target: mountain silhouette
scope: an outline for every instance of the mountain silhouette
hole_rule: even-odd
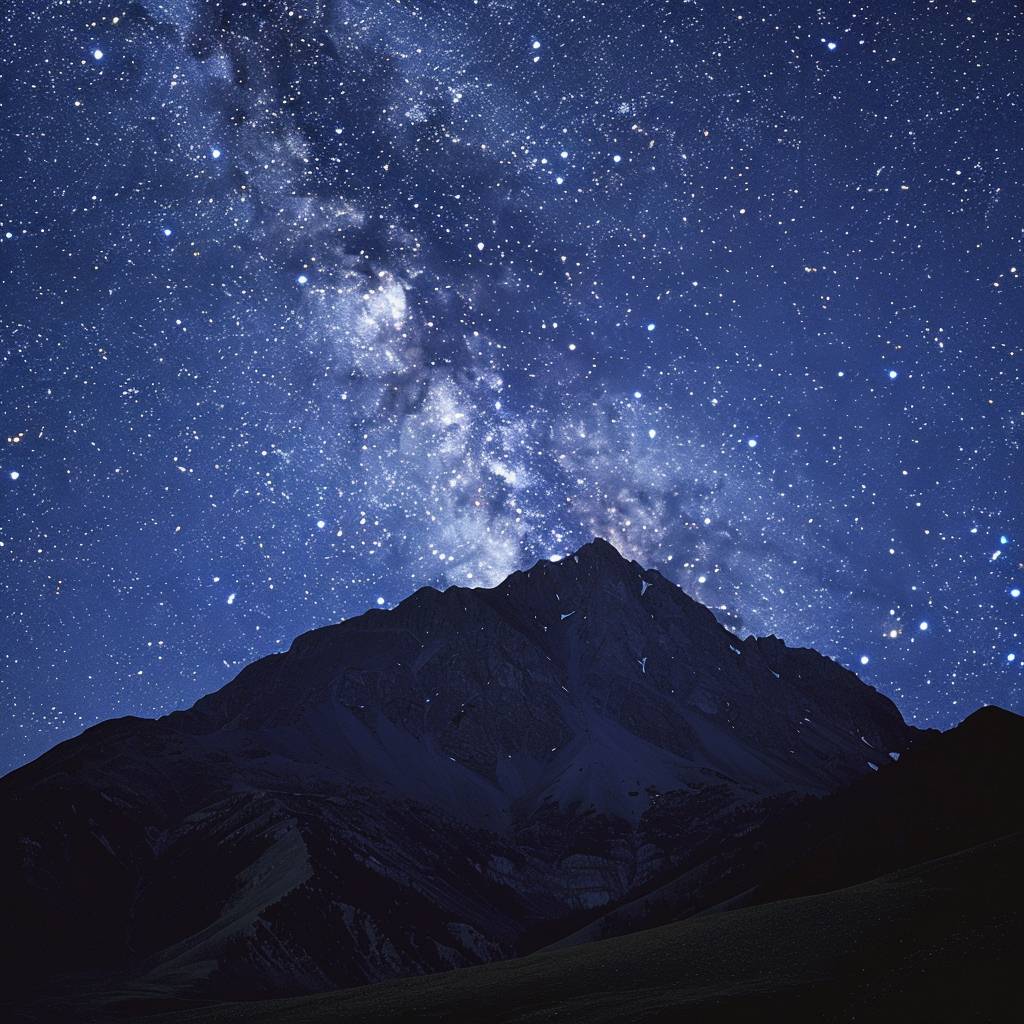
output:
[[[421,589],[399,605],[301,635],[287,652],[255,661],[223,689],[157,721],[126,717],[98,725],[0,780],[0,865],[11,884],[3,902],[9,933],[17,936],[8,991],[24,1003],[45,987],[60,1006],[80,998],[116,1016],[211,1001],[297,995],[468,966],[631,931],[703,911],[839,887],[1009,832],[1020,807],[1001,796],[979,810],[972,795],[1009,767],[1020,718],[989,710],[942,736],[908,727],[894,704],[841,666],[812,650],[790,648],[774,637],[740,639],[669,581],[597,539],[562,561],[543,561],[492,589]],[[955,747],[984,729],[997,734],[989,760]],[[891,835],[891,846],[851,838],[855,821]],[[905,812],[932,793],[930,824]]]

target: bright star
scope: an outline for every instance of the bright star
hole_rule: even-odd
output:
[[[919,625],[919,630],[923,632],[929,630],[929,625],[927,621],[922,621]]]
[[[99,61],[103,59],[104,55],[103,51],[97,48],[93,52],[93,56],[96,61]]]

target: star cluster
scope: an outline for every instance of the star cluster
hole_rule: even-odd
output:
[[[2,14],[0,248],[2,350],[0,520],[0,765],[10,768],[103,717],[184,707],[303,630],[399,600],[420,585],[490,585],[535,559],[565,553],[597,533],[676,581],[739,632],[773,633],[834,656],[894,698],[910,721],[946,727],[983,701],[1019,709],[1024,652],[1022,298],[1024,212],[1018,8],[1008,3],[746,4],[385,0],[142,0],[138,4],[14,3]]]

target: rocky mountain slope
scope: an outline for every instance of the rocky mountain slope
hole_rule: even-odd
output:
[[[730,1024],[759,1020],[837,1024],[852,1022],[994,1022],[1019,1018],[1019,949],[1024,942],[1024,919],[1017,894],[1024,839],[1021,833],[840,890],[699,917],[605,941],[511,961],[297,999],[211,1006],[161,1017],[160,1024],[328,1024],[349,1020],[367,1024],[477,1024],[564,1024],[567,1020],[589,1024]]]
[[[553,945],[564,947],[625,934],[695,915],[840,889],[1020,832],[1024,825],[1024,718],[1000,708],[982,707],[949,732],[922,734],[903,757],[823,798],[810,797],[770,815],[761,826],[717,844],[714,851],[682,865],[631,898],[596,913],[587,924]]]
[[[366,1022],[494,1020],[507,1023],[575,1020],[641,1023],[674,1020],[717,1022],[769,1017],[791,1021],[988,1021],[1013,1019],[1020,1009],[1018,954],[1024,939],[1019,869],[1024,846],[1024,717],[986,706],[947,733],[930,733],[899,761],[822,799],[808,798],[737,841],[733,858],[719,857],[715,887],[741,894],[713,912],[689,916],[685,906],[674,909],[683,922],[654,928],[658,915],[674,921],[668,899],[694,887],[684,876],[595,920],[606,937],[618,923],[622,937],[596,943],[580,932],[559,945],[571,947],[505,963],[292,1000],[214,1005],[169,1017],[166,1024],[227,1024],[234,1021],[314,1022],[356,1019]],[[621,916],[634,915],[627,928]]]
[[[0,781],[0,866],[10,881],[3,916],[18,940],[11,973],[26,988],[74,973],[76,990],[115,988],[151,1007],[195,999],[290,995],[457,967],[523,953],[576,931],[599,914],[706,862],[791,807],[883,769],[919,739],[891,702],[831,660],[771,637],[739,639],[661,575],[626,560],[600,539],[559,563],[542,562],[491,590],[420,590],[399,606],[305,634],[286,653],[262,659],[191,709],[154,721],[129,718],[103,723]]]

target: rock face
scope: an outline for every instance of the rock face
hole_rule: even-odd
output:
[[[576,932],[559,938],[552,946],[563,948],[651,928],[704,913],[835,891],[1014,835],[1019,838],[1024,820],[1024,796],[1019,781],[1024,775],[1024,716],[986,705],[949,731],[921,733],[905,755],[823,798],[810,797],[779,809],[754,829],[719,841],[698,857],[663,875],[657,883],[597,914]],[[1004,900],[1008,911],[1021,901],[1013,891]],[[891,940],[900,933],[883,929]]]
[[[262,659],[191,709],[155,721],[127,718],[99,725],[0,781],[0,863],[11,886],[4,898],[7,927],[19,936],[20,977],[84,972],[101,983],[164,997],[251,997],[309,992],[493,960],[558,939],[673,873],[704,861],[778,810],[849,783],[905,752],[916,736],[892,703],[842,667],[812,651],[789,649],[776,637],[739,639],[678,588],[596,540],[560,563],[542,562],[491,590],[421,590],[396,607],[302,635],[287,653]]]

